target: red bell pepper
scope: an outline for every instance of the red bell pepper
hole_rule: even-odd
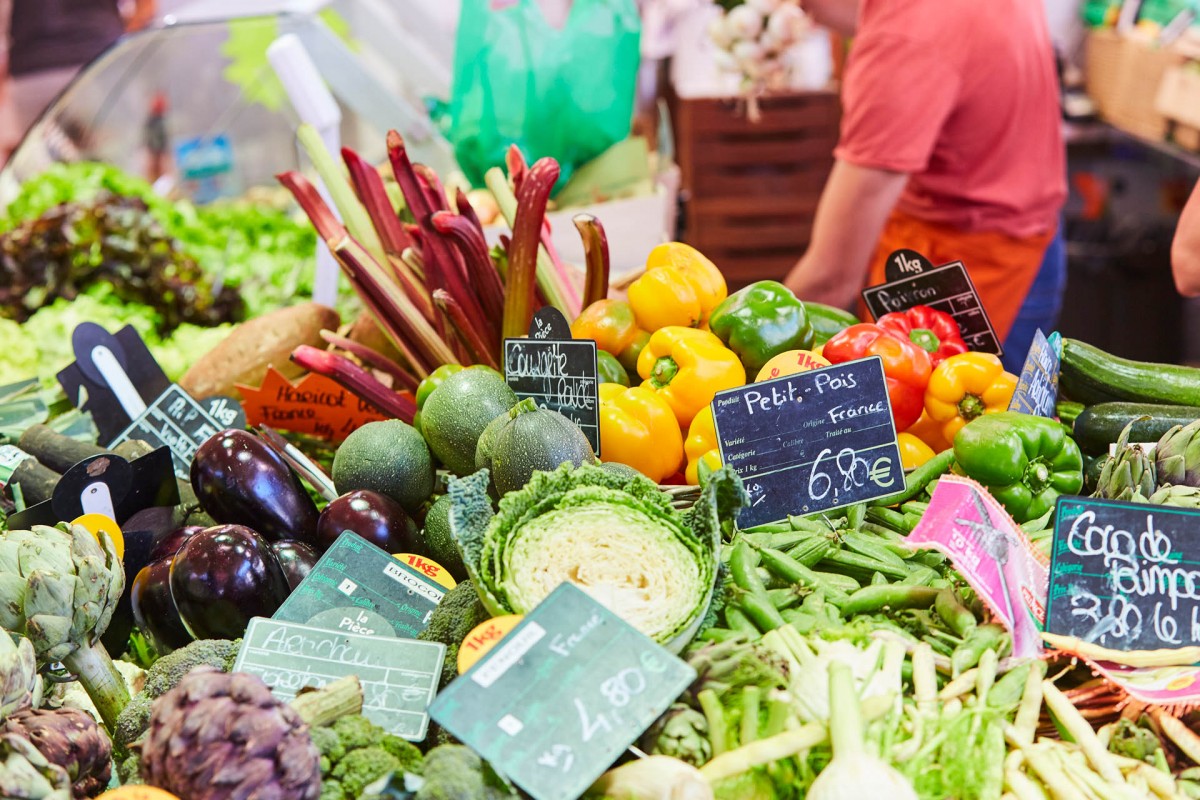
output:
[[[904,311],[892,312],[884,315],[877,320],[877,325],[909,339],[930,354],[932,365],[936,367],[941,361],[950,356],[965,352],[969,349],[961,336],[960,328],[951,315],[945,312],[936,310],[924,305],[918,305]]]
[[[833,364],[874,356],[881,356],[897,432],[904,431],[918,420],[923,410],[924,394],[932,369],[930,357],[926,351],[909,339],[877,324],[863,323],[849,327],[837,334],[827,342],[822,351],[825,358]]]

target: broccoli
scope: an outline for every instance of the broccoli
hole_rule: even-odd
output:
[[[185,674],[197,667],[207,665],[227,672],[231,670],[239,648],[241,640],[205,639],[192,642],[184,647],[158,659],[146,673],[144,686],[141,692],[134,696],[119,716],[113,738],[119,746],[126,747],[144,734],[148,726],[152,701],[176,686]]]
[[[322,777],[322,792],[319,800],[358,800],[367,785],[391,773],[420,773],[422,768],[422,754],[413,744],[384,730],[359,713],[340,718],[328,727],[312,729],[310,735],[320,755],[320,766]]]
[[[458,675],[457,662],[459,646],[473,628],[491,617],[479,598],[471,581],[466,579],[447,592],[432,613],[428,626],[416,638],[426,641],[440,642],[447,646],[439,690],[443,688]]]
[[[517,795],[508,787],[475,752],[465,746],[452,744],[435,747],[426,755],[422,776],[424,781],[415,795],[415,800],[496,800]]]

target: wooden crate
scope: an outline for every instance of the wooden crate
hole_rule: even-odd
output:
[[[1178,145],[1192,151],[1200,151],[1200,69],[1193,63],[1185,65],[1171,67],[1165,71],[1155,99],[1155,109],[1168,121],[1170,138]]]
[[[759,100],[760,119],[750,122],[744,102],[728,99],[676,99],[673,104],[677,151],[685,208],[683,239],[709,256],[723,271],[732,289],[765,278],[781,279],[802,254],[809,241],[816,204],[832,166],[841,108],[835,92],[817,92],[769,96]]]

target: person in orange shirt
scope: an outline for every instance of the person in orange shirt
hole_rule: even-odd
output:
[[[1179,293],[1186,297],[1200,296],[1200,181],[1194,188],[1181,214],[1172,242],[1171,259],[1174,282]]]
[[[785,281],[801,298],[850,309],[864,286],[883,282],[886,256],[898,248],[914,248],[937,265],[963,260],[1006,351],[1006,363],[1021,365],[1037,326],[1049,333],[1055,322],[1066,274],[1062,247],[1052,248],[1067,190],[1057,71],[1042,0],[801,0],[817,22],[853,38],[843,80],[843,116],[835,164],[818,205],[810,246]],[[1038,277],[1038,295],[1026,300]]]

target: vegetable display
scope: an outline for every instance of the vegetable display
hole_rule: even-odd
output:
[[[741,360],[749,376],[758,374],[768,361],[781,353],[791,350],[806,350],[812,345],[813,335],[804,304],[785,286],[775,281],[760,281],[731,294],[713,310],[709,320],[709,327]]]

